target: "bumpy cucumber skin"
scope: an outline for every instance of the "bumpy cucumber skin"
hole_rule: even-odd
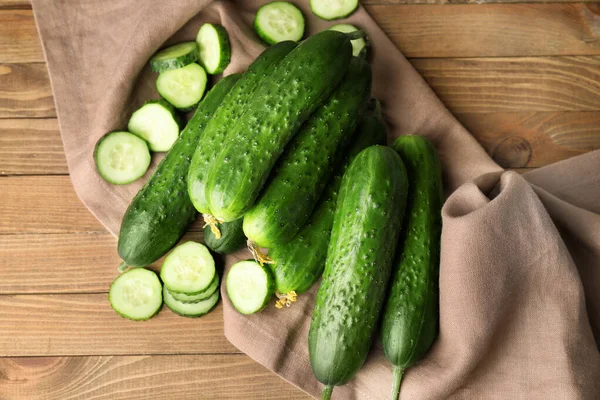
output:
[[[215,24],[207,24],[212,26],[215,30],[217,34],[219,43],[221,48],[219,64],[215,70],[209,71],[203,60],[199,58],[200,63],[205,69],[208,74],[214,75],[222,73],[229,64],[231,56],[231,47],[228,34],[226,30],[223,26]]]
[[[226,94],[240,77],[239,75],[231,75],[218,82],[201,103],[194,115],[173,146],[161,162],[153,175],[132,201],[123,218],[118,243],[118,254],[129,266],[145,266],[157,260],[170,250],[181,238],[189,225],[195,218],[196,212],[187,194],[187,173],[191,158],[207,123]]]
[[[199,50],[197,47],[194,51],[169,60],[156,60],[150,59],[150,67],[153,72],[159,73],[170,70],[181,68],[187,65],[197,61],[199,57]],[[159,52],[163,50],[162,48]]]
[[[217,239],[209,226],[205,227],[203,231],[204,233],[204,242],[210,249],[220,254],[229,254],[234,252],[246,245],[247,240],[243,230],[243,218],[229,222],[219,224],[219,229],[221,234],[221,238]]]
[[[308,118],[329,96],[347,71],[352,55],[352,48],[349,35],[333,31],[323,31],[305,40],[286,56],[254,94],[243,117],[238,120],[222,150],[210,168],[207,183],[207,197],[212,215],[225,221],[230,221],[240,218],[253,205],[271,170],[287,144]]]
[[[369,350],[383,304],[406,201],[407,181],[406,172],[400,156],[391,148],[383,146],[371,146],[360,153],[350,165],[343,178],[336,208],[324,275],[316,300],[309,336],[309,350],[312,369],[317,379],[329,387],[345,383],[352,378],[364,362]]]
[[[349,165],[356,155],[369,146],[386,144],[386,127],[379,117],[372,115],[365,115],[361,121],[353,137],[353,141],[346,153],[346,157],[329,182],[307,224],[291,241],[286,244],[269,249],[269,255],[275,263],[269,265],[272,270],[275,281],[276,290],[280,293],[287,293],[294,291],[299,294],[311,288],[321,275],[325,266],[328,245],[330,240],[336,204],[343,175]]]
[[[212,214],[206,199],[206,180],[209,167],[221,150],[232,127],[247,109],[247,105],[256,89],[263,81],[276,64],[298,45],[293,42],[282,42],[267,49],[254,61],[225,98],[215,114],[208,124],[193,156],[188,175],[188,193],[195,208],[200,212],[206,214]]]
[[[370,94],[372,77],[370,66],[364,59],[354,57],[342,82],[334,91],[324,105],[313,114],[289,143],[270,176],[267,185],[254,205],[244,216],[244,231],[247,237],[262,247],[269,248],[289,242],[306,223],[334,170],[334,166],[339,163],[347,144],[366,109]]]
[[[435,149],[429,141],[419,136],[402,136],[395,141],[393,147],[401,156],[405,163],[409,180],[409,188],[406,214],[398,248],[398,256],[390,284],[390,290],[382,321],[382,342],[385,355],[392,364],[403,369],[412,366],[422,358],[431,346],[437,334],[437,308],[438,304],[437,285],[440,257],[441,213],[443,198],[441,166]]]

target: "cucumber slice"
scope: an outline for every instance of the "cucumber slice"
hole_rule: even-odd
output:
[[[110,288],[109,295],[109,299],[111,306],[119,315],[132,320],[146,320],[158,313],[161,308],[163,300],[162,293],[162,286],[156,273],[150,270],[143,268],[135,268],[124,273],[115,279]]]
[[[193,63],[178,69],[161,72],[157,79],[156,84],[159,94],[171,104],[182,111],[189,111],[200,101],[205,91],[207,82],[207,76],[205,71],[199,64]]]
[[[166,258],[162,266],[160,274],[162,280],[164,284],[171,292],[184,293],[189,295],[200,294],[207,290],[215,277],[216,273],[214,260],[207,247],[199,243],[190,241],[176,247]]]
[[[305,21],[301,11],[297,7],[290,3],[281,1],[275,1],[262,6],[257,12],[254,21],[254,27],[256,32],[261,39],[270,45],[287,40],[296,41],[301,40],[304,34],[305,26]]]
[[[173,298],[178,301],[184,303],[195,303],[199,301],[204,300],[212,295],[216,291],[217,291],[219,286],[220,280],[217,274],[212,282],[206,290],[198,294],[192,295],[188,295],[184,293],[170,292]]]
[[[148,142],[150,150],[157,152],[164,152],[169,150],[177,139],[180,133],[179,118],[173,106],[164,100],[153,100],[147,102],[140,108],[132,114],[128,124],[129,131],[139,136]]]
[[[117,131],[106,134],[97,142],[94,153],[94,158],[98,171],[103,179],[110,183],[119,185],[131,183],[145,174],[151,162],[151,156],[146,142],[139,137],[129,132],[123,131]]]
[[[170,46],[159,51],[150,59],[150,66],[152,71],[160,73],[166,71],[180,68],[197,61],[199,56],[198,47],[196,43],[192,41],[184,42]]]
[[[250,314],[255,313],[263,309],[274,295],[274,281],[270,271],[267,266],[262,266],[258,263],[252,260],[247,260],[238,262],[232,266],[227,276],[226,285],[227,293],[234,307],[242,314]]]
[[[311,11],[318,17],[325,20],[333,20],[347,17],[355,11],[358,8],[359,0],[310,0]]]
[[[228,34],[223,26],[206,23],[200,29],[196,37],[196,41],[198,45],[200,53],[200,62],[208,74],[218,74],[222,73],[230,62],[231,50]]]
[[[353,56],[358,56],[363,48],[365,48],[367,44],[366,40],[364,38],[360,38],[351,41],[352,46],[353,50]],[[330,27],[328,30],[333,30],[345,33],[348,33],[360,30],[354,26],[350,24],[338,24]]]
[[[214,309],[218,302],[219,298],[219,291],[212,292],[212,295],[205,299],[194,303],[187,303],[181,302],[174,298],[172,293],[165,287],[163,291],[164,302],[170,310],[179,315],[186,317],[200,317],[205,315]]]

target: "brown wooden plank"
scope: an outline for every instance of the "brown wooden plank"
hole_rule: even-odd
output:
[[[463,59],[415,59],[411,61],[450,110],[456,113],[473,113],[519,111],[593,111],[600,110],[600,56],[576,56],[572,57],[491,58]]]
[[[0,166],[0,175],[15,174],[67,174],[68,171],[57,121],[55,118],[49,119],[0,119]]]
[[[0,392],[3,400],[98,400],[102,399],[119,400],[196,400],[201,398],[220,399],[283,399],[296,400],[312,398],[243,354],[229,355],[142,356],[45,357],[0,359]]]
[[[172,313],[166,306],[159,314],[148,321],[136,322],[119,317],[110,306],[106,293],[94,294],[22,295],[0,295],[0,355],[7,356],[99,355],[179,354],[234,353],[238,352],[223,336],[223,318],[222,307],[220,303],[214,311],[201,318],[185,318]],[[90,275],[96,273],[96,265],[90,264]],[[115,278],[118,272],[113,268]]]
[[[25,63],[30,62],[43,61],[43,55],[41,45],[31,10],[0,10],[0,62],[8,63],[13,62]]]
[[[56,115],[53,100],[50,83],[45,64],[41,63],[36,63],[32,64],[0,64],[0,118],[39,117],[52,117]],[[4,51],[0,48],[0,54]]]

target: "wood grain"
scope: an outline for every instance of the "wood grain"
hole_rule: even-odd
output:
[[[0,119],[0,167],[0,175],[21,174],[68,174],[67,166],[57,120],[51,117],[50,119]]]
[[[106,293],[94,294],[22,295],[0,295],[0,355],[7,356],[105,355],[176,354],[229,353],[239,353],[224,337],[222,307],[220,303],[214,311],[201,318],[185,318],[172,313],[166,306],[159,314],[148,321],[136,322],[118,317],[110,306]],[[97,265],[89,264],[89,274],[96,273]],[[112,268],[115,278],[118,272]]]
[[[600,54],[600,4],[491,4],[474,6],[470,5],[422,5],[376,4],[366,5],[367,10],[407,57],[471,57]],[[13,63],[43,62],[43,55],[31,10],[9,10],[0,10],[0,63]]]
[[[32,64],[0,64],[0,118],[56,117],[50,83],[45,64],[39,63]],[[0,48],[0,55],[4,49]]]
[[[270,399],[305,400],[312,398],[244,355],[229,355],[144,356],[119,356],[8,358],[0,359],[0,392],[3,400],[146,400],[188,400],[204,398],[217,399]]]

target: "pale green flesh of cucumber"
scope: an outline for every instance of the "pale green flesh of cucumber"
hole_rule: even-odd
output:
[[[172,292],[184,293],[190,295],[202,293],[209,288],[216,274],[214,260],[208,249],[204,245],[190,241],[176,247],[166,258],[162,266],[160,276],[165,286]]]
[[[152,271],[141,268],[136,268],[126,272],[117,278],[111,286],[109,293],[109,300],[112,307],[116,312],[124,317],[134,320],[144,320],[148,319],[157,313],[160,309],[162,305],[162,287],[157,275]]]
[[[195,63],[193,63],[178,69],[170,70],[160,73],[156,83],[157,89],[161,96],[174,106],[180,109],[186,109],[195,105],[200,101],[205,91],[207,82],[207,77],[206,73],[202,67]]]
[[[128,130],[147,141],[151,150],[157,152],[164,152],[169,150],[177,139],[180,132],[179,126],[172,113],[161,105],[157,103],[152,103],[143,106],[132,114],[128,126]]]
[[[155,72],[162,72],[183,67],[198,60],[198,48],[196,42],[190,41],[176,44],[161,50],[154,55],[150,60],[151,69]]]
[[[219,291],[214,291],[212,295],[205,299],[194,303],[187,303],[181,302],[175,299],[170,291],[165,287],[163,292],[164,302],[173,312],[182,316],[191,317],[199,317],[207,314],[215,307],[219,299]]]
[[[256,15],[254,25],[259,36],[267,43],[272,44],[287,40],[298,41],[303,37],[305,26],[304,18],[300,10],[290,3],[284,2],[272,2],[260,8]]]
[[[98,142],[94,156],[97,167],[100,174],[106,181],[115,184],[127,184],[132,182],[144,175],[150,165],[151,157],[148,146],[144,140],[130,132],[120,131],[110,133],[105,136]]]
[[[214,292],[218,290],[220,281],[218,275],[216,275],[212,282],[209,286],[205,291],[195,295],[188,295],[184,293],[170,292],[173,298],[178,301],[184,303],[194,303],[205,299],[211,296]]]
[[[358,0],[310,0],[310,6],[313,13],[320,18],[327,20],[332,20],[346,17],[353,13],[358,7]]]
[[[226,284],[226,288],[228,296],[235,308],[242,314],[252,314],[262,309],[265,303],[272,294],[269,289],[269,279],[265,271],[259,264],[254,261],[242,261],[233,265],[227,276]]]
[[[200,59],[203,66],[209,74],[217,74],[222,72],[229,63],[231,51],[229,42],[227,38],[227,34],[222,27],[218,27],[207,23],[202,26],[197,34],[196,41],[200,50]]]
[[[353,25],[347,24],[337,24],[327,29],[333,30],[345,33],[349,33],[354,32],[360,30]],[[353,50],[353,56],[358,56],[363,48],[367,45],[365,38],[360,38],[351,41],[352,46]]]

